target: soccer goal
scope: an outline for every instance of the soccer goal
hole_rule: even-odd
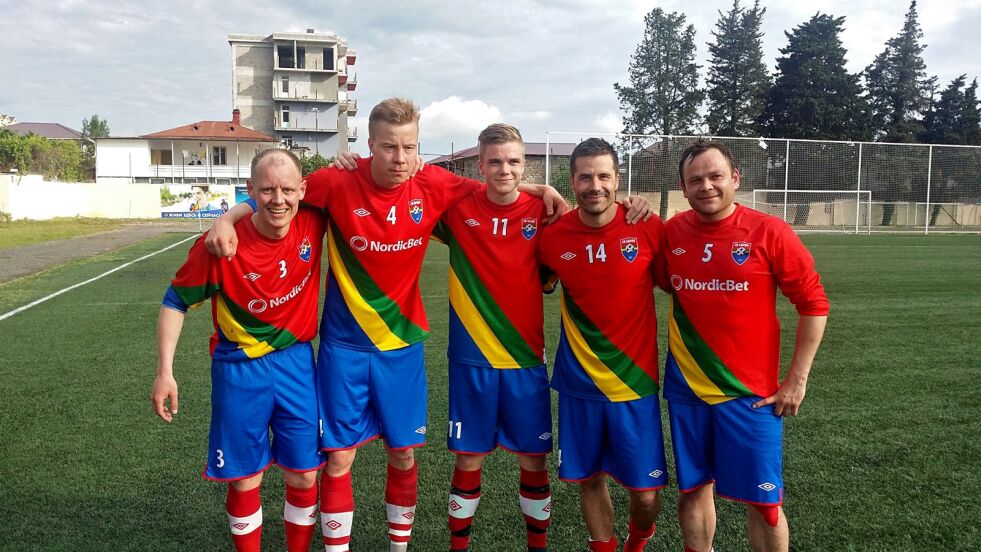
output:
[[[755,210],[779,217],[790,224],[799,232],[828,232],[871,233],[872,203],[870,190],[854,190],[850,191],[832,190],[753,189],[749,206]]]

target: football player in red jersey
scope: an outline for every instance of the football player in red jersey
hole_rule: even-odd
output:
[[[722,142],[699,140],[684,150],[679,165],[680,186],[692,209],[677,215],[667,222],[667,278],[673,288],[669,324],[669,350],[665,367],[664,395],[668,402],[679,486],[679,518],[687,551],[711,551],[716,519],[713,492],[747,504],[749,540],[756,551],[787,551],[789,546],[789,531],[782,505],[782,416],[796,416],[805,393],[809,371],[823,335],[829,306],[812,258],[788,224],[777,218],[757,212],[733,202],[741,177],[730,152]],[[786,377],[779,381],[780,331],[775,308],[777,288],[795,305],[799,315],[794,353]]]
[[[212,370],[212,413],[206,479],[228,482],[226,512],[236,551],[258,552],[262,525],[262,512],[259,491],[263,471],[274,461],[283,468],[287,487],[284,521],[289,552],[308,551],[316,520],[317,489],[316,473],[323,463],[319,450],[313,352],[309,342],[315,335],[323,225],[319,213],[297,210],[305,191],[299,160],[286,150],[266,150],[255,157],[248,186],[256,213],[237,224],[241,236],[239,253],[233,261],[216,258],[205,250],[203,237],[195,243],[164,297],[158,322],[158,365],[151,400],[155,413],[168,423],[178,411],[178,387],[173,375],[174,355],[187,308],[211,298],[215,332],[211,340]],[[275,438],[270,442],[270,428]]]
[[[577,145],[570,160],[571,182],[578,208],[544,229],[539,242],[539,261],[557,275],[562,285],[562,316],[560,337],[551,384],[559,396],[559,478],[580,484],[581,510],[589,535],[589,549],[595,552],[614,552],[619,545],[614,529],[613,506],[607,485],[611,476],[629,491],[629,526],[624,551],[641,552],[655,532],[655,521],[660,509],[659,491],[667,482],[658,396],[657,337],[653,290],[663,256],[663,225],[658,218],[632,226],[627,224],[625,213],[614,201],[619,183],[617,154],[609,143],[594,137]]]

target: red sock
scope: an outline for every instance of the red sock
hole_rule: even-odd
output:
[[[325,470],[321,478],[321,516],[323,539],[326,552],[345,552],[349,550],[350,537],[354,510],[354,504],[351,472],[335,477],[328,476]]]
[[[385,493],[386,510],[389,529],[389,540],[394,543],[408,543],[411,539],[411,532],[414,519],[417,499],[417,464],[413,464],[408,470],[400,470],[390,465],[388,466]]]
[[[260,550],[262,523],[262,513],[260,497],[260,487],[245,491],[237,491],[233,486],[229,484],[226,502],[226,510],[234,547],[237,552],[256,552]]]
[[[526,524],[528,549],[533,552],[544,551],[547,547],[547,530],[550,525],[551,496],[547,469],[543,471],[529,471],[521,468],[520,476],[519,501]]]
[[[469,548],[471,527],[481,494],[481,469],[465,471],[455,467],[452,479],[448,508],[448,524],[450,532],[450,551],[463,551]]]
[[[614,535],[610,540],[604,541],[589,540],[589,550],[592,552],[615,552],[619,543],[616,537]]]
[[[648,529],[642,529],[635,525],[634,521],[630,520],[628,524],[628,536],[624,546],[624,552],[642,552],[648,541],[654,534],[656,530],[656,524],[652,524]]]
[[[306,489],[297,488],[286,485],[286,494],[283,515],[287,548],[288,552],[308,552],[316,524],[318,489],[315,482],[314,485]]]

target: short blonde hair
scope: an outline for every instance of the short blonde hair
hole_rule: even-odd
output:
[[[488,126],[478,135],[479,152],[483,153],[485,146],[493,144],[501,144],[515,142],[524,145],[520,133],[516,127],[502,123],[496,123]]]
[[[418,124],[420,116],[420,112],[417,106],[410,100],[402,98],[388,98],[374,106],[369,116],[368,126],[369,138],[373,137],[375,125],[378,123],[385,123],[397,126],[412,123]]]

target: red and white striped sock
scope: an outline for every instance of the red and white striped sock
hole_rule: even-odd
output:
[[[614,535],[612,538],[606,541],[597,541],[590,538],[589,543],[589,550],[592,552],[616,552],[619,543],[617,538]]]
[[[347,552],[349,547],[354,509],[354,504],[351,472],[335,477],[327,475],[325,471],[321,478],[321,516],[323,540],[325,552]]]
[[[480,500],[481,492],[481,469],[466,471],[455,467],[451,484],[448,507],[448,524],[450,532],[450,551],[467,551],[470,543],[470,532],[474,516]]]
[[[650,538],[652,538],[656,530],[656,524],[652,523],[650,527],[645,529],[636,526],[633,520],[628,521],[628,536],[624,546],[624,552],[639,552],[643,551]]]
[[[260,495],[260,487],[245,491],[239,491],[229,484],[226,501],[226,509],[229,526],[234,546],[237,552],[256,552],[260,551],[262,524],[262,513]]]
[[[519,496],[520,505],[526,524],[528,550],[536,552],[547,550],[547,530],[550,525],[551,496],[547,469],[543,471],[529,471],[521,468]]]
[[[390,465],[388,466],[385,493],[386,510],[389,530],[389,538],[392,550],[403,550],[411,539],[411,532],[414,519],[417,499],[417,464],[413,464],[408,470],[400,470]]]
[[[297,488],[287,485],[283,515],[287,548],[288,552],[308,552],[313,535],[317,519],[317,508],[318,488],[315,482],[314,485],[306,489]]]

